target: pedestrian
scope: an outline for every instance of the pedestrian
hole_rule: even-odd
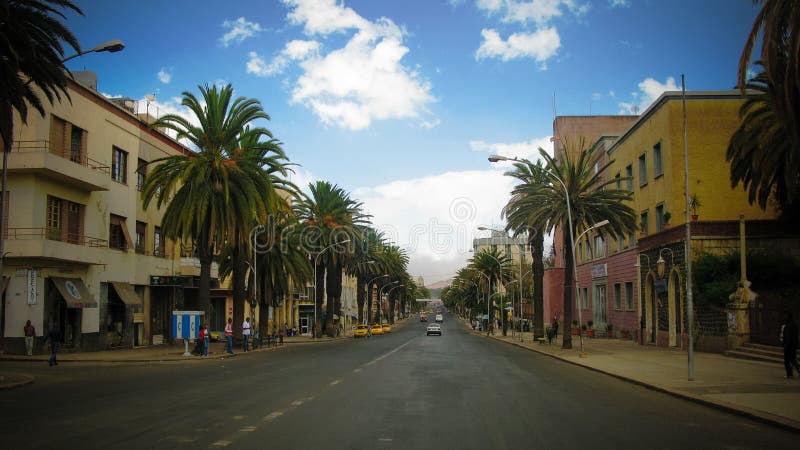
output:
[[[209,354],[210,340],[211,334],[210,336],[209,326],[207,322],[204,326],[204,330],[203,349],[203,356],[208,356]]]
[[[205,357],[205,335],[206,331],[204,325],[201,325],[199,331],[196,348],[201,357]]]
[[[44,342],[50,341],[51,355],[48,361],[49,366],[58,365],[57,358],[57,353],[59,349],[60,342],[62,338],[62,334],[60,329],[57,323],[51,322],[50,326],[45,337]]]
[[[233,341],[232,334],[233,336],[232,323],[232,318],[228,318],[227,322],[225,326],[225,335],[227,343],[227,354],[234,354],[233,349]]]
[[[786,373],[785,378],[793,378],[793,367],[798,371],[798,375],[800,375],[800,366],[798,363],[796,354],[798,347],[798,329],[792,318],[792,314],[787,310],[784,314],[784,323],[781,328],[781,332],[780,336],[784,354],[784,362]]]
[[[244,346],[243,344],[244,350],[244,352],[248,352],[249,340],[251,333],[251,328],[250,319],[248,316],[242,326],[243,330],[242,332],[243,334]]]
[[[28,319],[24,327],[24,331],[26,351],[27,356],[32,356],[33,348],[34,344],[34,340],[36,333],[35,328]]]

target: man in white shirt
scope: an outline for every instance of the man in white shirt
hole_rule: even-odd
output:
[[[250,333],[251,335],[251,328],[250,319],[248,316],[242,326],[243,330],[244,346],[244,352],[248,352]]]

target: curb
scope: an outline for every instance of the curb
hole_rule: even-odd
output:
[[[15,376],[23,378],[22,380],[13,382],[5,383],[0,383],[0,391],[13,389],[30,384],[32,384],[35,380],[34,376],[23,374],[19,374]]]
[[[618,374],[613,373],[597,368],[589,366],[520,344],[516,342],[511,342],[492,336],[486,336],[494,340],[519,347],[570,364],[641,386],[648,389],[666,394],[676,398],[687,400],[697,404],[703,405],[748,418],[796,433],[800,433],[800,423],[782,417],[729,404],[724,402],[708,400],[699,396],[670,389]],[[484,336],[482,333],[473,333],[479,336]]]

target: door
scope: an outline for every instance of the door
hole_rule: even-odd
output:
[[[299,318],[299,322],[300,334],[302,335],[306,335],[310,334],[308,317],[307,315],[303,315]]]
[[[593,321],[595,322],[595,326],[601,329],[607,324],[607,284],[598,284],[594,286],[593,304]]]

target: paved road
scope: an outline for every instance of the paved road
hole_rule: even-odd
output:
[[[4,363],[4,372],[22,370],[37,375],[37,383],[18,389],[0,392],[0,435],[3,448],[115,448],[129,449],[188,448],[374,449],[631,448],[795,448],[795,434],[652,391],[499,342],[472,335],[459,321],[447,316],[442,337],[425,337],[423,323],[409,322],[390,335],[321,345],[294,346],[275,352],[257,353],[224,360],[152,364],[85,365],[63,364],[55,368],[27,363]]]

